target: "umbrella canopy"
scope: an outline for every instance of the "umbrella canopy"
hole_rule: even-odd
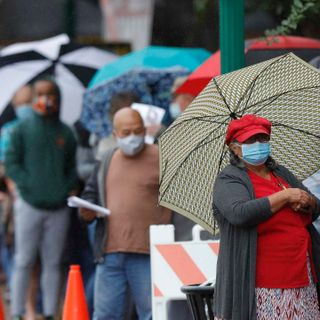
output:
[[[229,153],[225,141],[226,130],[229,123],[233,118],[239,118],[246,114],[256,114],[270,120],[273,124],[271,140],[272,155],[276,161],[290,169],[299,179],[304,179],[319,170],[320,155],[318,151],[320,147],[320,72],[296,56],[292,53],[254,65],[214,78],[186,110],[162,135],[159,140],[160,152],[160,171],[161,179],[159,200],[161,205],[172,209],[186,216],[200,224],[208,230],[214,232],[215,226],[212,207],[213,195],[213,186],[216,176],[229,162]]]
[[[274,37],[268,37],[264,40],[265,39],[255,40],[248,40],[246,56],[245,57],[246,61],[246,65],[251,65],[260,62],[291,52],[306,61],[308,61],[314,57],[320,54],[320,40],[318,39],[294,36],[278,36]]]
[[[109,112],[111,99],[115,94],[126,91],[133,91],[139,98],[142,103],[153,105],[166,109],[168,109],[171,99],[171,88],[175,79],[178,77],[187,75],[189,71],[179,68],[170,68],[168,69],[135,69],[125,73],[111,80],[104,82],[100,85],[87,90],[84,95],[83,106],[83,110],[81,116],[81,121],[87,129],[101,137],[109,135],[112,131],[112,125],[108,116]]]
[[[61,118],[68,123],[72,124],[79,118],[82,105],[82,96],[86,86],[95,73],[100,67],[117,59],[117,56],[109,52],[88,46],[82,46],[71,42],[68,36],[63,34],[55,37],[39,41],[22,43],[9,46],[0,51],[0,79],[1,85],[0,108],[0,113],[3,113],[14,94],[19,87],[30,82],[42,74],[50,74],[54,76],[61,90],[62,95]]]
[[[149,46],[142,50],[136,51],[123,56],[112,64],[109,64],[97,72],[90,83],[90,88],[102,82],[116,77],[135,68],[150,68],[163,69],[178,66],[186,69],[192,71],[195,69],[210,56],[210,52],[201,48],[181,48],[175,47],[153,46]]]
[[[275,37],[269,37],[264,40],[247,40],[245,50],[246,66],[250,65],[285,54],[285,53],[292,52],[301,58],[307,61],[320,54],[320,40],[309,38],[290,36],[279,36]],[[187,79],[176,91],[176,93],[188,93],[197,96],[213,77],[220,75],[220,50],[218,50],[192,73],[191,73]]]

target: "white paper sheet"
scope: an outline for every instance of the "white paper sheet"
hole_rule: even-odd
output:
[[[87,201],[75,196],[72,196],[68,198],[68,206],[71,207],[85,208],[90,209],[97,212],[97,217],[105,217],[109,215],[111,213],[109,209],[93,204]]]
[[[165,110],[159,107],[152,105],[145,104],[139,103],[133,103],[130,107],[138,111],[143,119],[145,127],[156,125],[161,125],[162,120],[165,114]],[[149,144],[153,144],[154,142],[154,137],[150,135],[146,135],[145,138],[145,142]]]

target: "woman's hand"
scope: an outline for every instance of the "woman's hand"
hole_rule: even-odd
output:
[[[298,211],[311,212],[315,208],[316,202],[313,196],[312,196],[305,191],[301,189],[297,188],[290,188],[283,190],[269,196],[268,197],[271,207],[271,212],[275,213],[282,208],[286,206],[290,206],[294,211]]]
[[[288,203],[291,208],[295,211],[300,211],[306,213],[311,213],[312,209],[314,209],[315,205],[315,201],[314,197],[310,195],[310,194],[303,190],[298,188],[289,188],[285,190],[287,194],[286,195],[288,198]]]

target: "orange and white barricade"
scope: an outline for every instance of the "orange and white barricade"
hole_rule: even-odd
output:
[[[204,241],[200,241],[200,230],[203,229],[199,226],[195,226],[193,232],[193,241],[174,242],[174,225],[152,225],[150,228],[151,269],[152,289],[152,320],[167,320],[167,302],[170,300],[182,300],[187,298],[180,290],[183,285],[197,284],[209,281],[214,282],[215,278],[217,258],[219,249],[219,241],[210,240]]]

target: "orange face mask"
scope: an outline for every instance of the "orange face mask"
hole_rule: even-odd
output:
[[[40,97],[33,103],[33,107],[36,112],[42,115],[49,115],[54,114],[58,112],[58,108],[52,104],[52,102],[46,97]]]

